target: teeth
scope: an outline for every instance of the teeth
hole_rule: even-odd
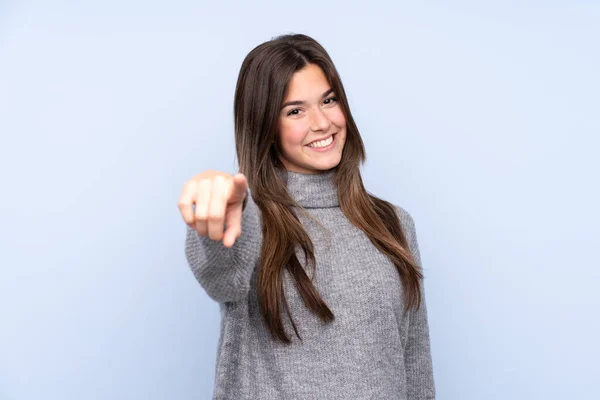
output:
[[[333,136],[328,137],[330,138],[324,140],[318,141],[313,142],[308,145],[309,147],[318,148],[325,147],[332,143],[333,139]]]

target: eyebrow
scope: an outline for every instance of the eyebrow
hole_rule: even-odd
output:
[[[305,101],[301,101],[297,100],[298,101],[290,101],[283,104],[281,108],[283,109],[284,108],[288,106],[295,105],[302,105],[306,103]],[[322,98],[324,98],[334,91],[333,88],[330,88],[330,89],[323,93],[321,97]]]

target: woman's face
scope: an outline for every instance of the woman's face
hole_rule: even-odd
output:
[[[320,67],[314,64],[310,64],[297,72],[292,76],[279,116],[279,131],[278,140],[279,158],[287,170],[304,173],[317,173],[336,167],[340,161],[346,137],[346,120],[341,108],[324,73]]]

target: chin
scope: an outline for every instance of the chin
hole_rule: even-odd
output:
[[[286,169],[290,171],[304,173],[315,173],[324,172],[332,169],[338,166],[341,161],[341,157],[332,157],[331,159],[317,160],[320,162],[305,162],[309,160],[303,160],[293,161],[295,160],[290,158],[284,159],[283,163]]]
[[[327,171],[332,169],[338,166],[340,162],[339,160],[336,162],[324,163],[317,165],[310,166],[310,170],[311,169],[319,171]]]

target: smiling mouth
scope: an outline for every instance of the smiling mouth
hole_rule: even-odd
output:
[[[324,139],[317,140],[310,143],[306,145],[307,147],[314,148],[322,148],[327,147],[332,144],[335,138],[337,132],[333,134]]]

